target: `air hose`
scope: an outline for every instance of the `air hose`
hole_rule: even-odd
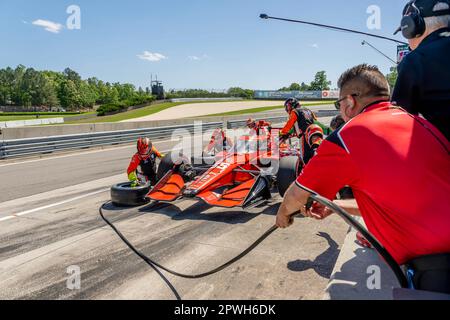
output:
[[[171,270],[148,257],[133,246],[121,232],[116,228],[114,224],[105,217],[103,213],[103,209],[105,205],[111,203],[108,201],[99,208],[99,213],[102,218],[113,230],[128,247],[145,262],[152,267],[156,267],[167,272],[168,273],[179,277],[191,279],[199,279],[219,272],[246,256],[275,231],[279,228],[275,224],[271,227],[245,250],[235,257],[214,269],[203,273],[190,275],[181,273]],[[388,252],[376,239],[371,233],[355,220],[351,216],[351,215],[331,201],[319,195],[312,194],[308,202],[307,207],[311,206],[313,200],[331,209],[346,221],[351,226],[361,233],[366,239],[377,251],[383,258],[388,265],[392,270],[397,278],[402,288],[408,288],[408,283],[406,277],[399,266]]]
[[[144,261],[151,266],[155,266],[173,275],[184,278],[193,279],[197,279],[205,277],[216,273],[221,271],[232,264],[241,259],[249,253],[254,249],[278,228],[278,227],[274,225],[261,236],[252,244],[248,248],[238,255],[232,259],[218,267],[210,271],[198,274],[190,275],[180,273],[169,269],[161,265],[155,261],[151,259],[145,255],[132,245],[122,233],[115,227],[113,223],[106,218],[103,213],[103,207],[110,202],[106,202],[100,207],[99,211],[102,218],[114,231],[129,248]]]

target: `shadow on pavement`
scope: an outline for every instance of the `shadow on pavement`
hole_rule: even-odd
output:
[[[138,212],[152,214],[159,214],[168,216],[175,220],[197,220],[219,222],[230,224],[243,224],[253,219],[261,214],[276,215],[280,203],[269,203],[250,210],[250,212],[246,212],[238,209],[232,210],[225,208],[220,208],[219,211],[204,213],[207,210],[213,208],[200,200],[183,210],[178,207],[174,204],[163,203],[157,204],[153,204],[140,208]]]
[[[360,247],[354,250],[354,257],[342,264],[339,271],[334,274],[327,290],[331,300],[362,300],[366,299],[375,300],[392,300],[392,289],[400,286],[394,274],[388,266],[384,263],[375,250]],[[375,267],[379,267],[379,285],[375,288],[370,289],[368,283],[373,284],[372,278],[374,274],[372,270]]]
[[[328,233],[320,232],[316,235],[325,239],[328,243],[328,248],[322,253],[316,257],[313,261],[309,260],[297,260],[289,262],[287,266],[289,270],[294,271],[304,271],[312,269],[320,276],[327,279],[331,276],[334,266],[339,254],[338,245],[331,237]]]

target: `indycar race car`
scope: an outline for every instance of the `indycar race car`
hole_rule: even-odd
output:
[[[297,176],[298,171],[302,167],[298,148],[286,143],[279,144],[273,140],[270,134],[261,136],[257,135],[247,135],[240,137],[235,145],[230,150],[220,152],[216,155],[190,159],[177,152],[168,153],[161,161],[158,168],[158,181],[154,187],[143,186],[133,189],[124,184],[114,186],[111,190],[112,202],[117,205],[140,205],[150,200],[158,202],[172,202],[180,199],[193,198],[201,199],[209,205],[229,208],[238,207],[245,209],[261,204],[271,198],[271,189],[277,186],[279,194],[283,196],[287,189]]]

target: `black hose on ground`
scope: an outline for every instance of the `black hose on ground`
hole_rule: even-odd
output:
[[[210,271],[198,274],[190,275],[180,273],[169,269],[161,265],[155,261],[151,259],[145,255],[133,246],[121,232],[115,227],[113,223],[106,218],[103,213],[103,207],[110,202],[108,201],[102,205],[99,209],[100,214],[102,218],[114,231],[129,248],[137,255],[148,264],[153,267],[155,266],[173,275],[184,278],[193,279],[197,279],[205,277],[219,272],[241,259],[249,253],[254,249],[277,229],[279,228],[274,225],[261,236],[252,244],[245,250],[237,256],[218,267]]]
[[[184,274],[168,269],[145,255],[133,246],[119,230],[103,215],[103,207],[111,201],[108,201],[99,208],[99,212],[102,218],[115,232],[121,239],[132,251],[153,268],[157,267],[173,275],[184,278],[193,279],[199,279],[216,273],[221,271],[244,257],[254,249],[275,231],[279,228],[275,225],[270,228],[245,250],[237,256],[218,267],[207,272],[192,275]],[[406,277],[400,267],[389,253],[377,240],[371,233],[355,220],[351,216],[351,215],[331,201],[319,195],[312,194],[311,199],[331,209],[346,221],[351,226],[361,233],[368,242],[375,248],[392,270],[397,278],[402,288],[408,288],[408,283]],[[312,202],[310,200],[308,205],[310,206]]]

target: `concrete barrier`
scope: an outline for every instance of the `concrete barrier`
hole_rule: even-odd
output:
[[[125,122],[105,123],[62,125],[35,127],[10,128],[0,129],[0,140],[8,140],[55,136],[88,133],[94,133],[112,131],[128,130],[159,127],[192,124],[196,121],[215,122],[219,122],[241,120],[247,119],[250,115],[225,116],[209,116],[198,118],[191,118],[172,120],[166,120],[142,122]],[[281,116],[287,116],[283,109],[278,112],[257,113],[251,116],[261,118],[265,118]],[[338,112],[331,110],[321,110],[316,112],[319,117],[323,117],[334,116]]]
[[[343,244],[331,276],[323,298],[325,300],[363,300],[367,299],[374,300],[393,300],[393,288],[399,288],[400,286],[393,272],[374,249],[363,248],[356,243],[356,230],[351,228]],[[379,283],[374,282],[375,276],[379,276]],[[356,218],[360,223],[364,225],[362,218]]]
[[[60,117],[61,118],[48,118],[40,119],[22,120],[10,121],[0,122],[0,128],[13,128],[31,126],[47,125],[52,124],[59,124],[64,123],[64,118]]]

